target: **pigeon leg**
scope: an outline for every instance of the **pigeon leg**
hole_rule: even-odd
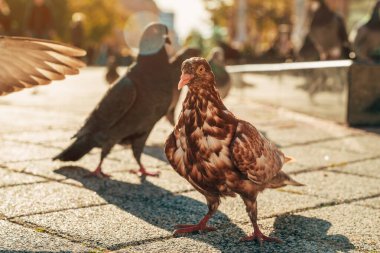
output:
[[[103,172],[102,171],[101,165],[102,161],[101,161],[95,170],[87,175],[86,176],[86,177],[90,177],[105,178],[109,178],[110,176],[110,175]]]
[[[257,224],[257,203],[256,199],[257,195],[255,197],[254,195],[254,200],[252,200],[248,198],[242,197],[244,202],[245,202],[247,212],[253,225],[254,231],[252,235],[241,238],[240,241],[250,241],[257,240],[262,246],[263,241],[273,242],[277,242],[279,243],[283,242],[280,239],[272,237],[265,236],[260,230]]]
[[[201,221],[197,224],[179,224],[175,226],[176,230],[174,231],[174,235],[176,235],[194,232],[201,232],[206,231],[204,232],[214,231],[217,229],[206,225],[208,221],[216,211],[220,203],[220,199],[218,198],[210,198],[206,197],[208,204],[209,211],[208,212]]]
[[[130,173],[137,174],[141,176],[147,176],[158,177],[160,173],[161,172],[150,172],[145,169],[141,162],[141,155],[143,151],[145,144],[146,141],[149,135],[150,131],[149,131],[132,141],[132,148],[133,154],[136,160],[139,165],[139,170],[130,170]]]

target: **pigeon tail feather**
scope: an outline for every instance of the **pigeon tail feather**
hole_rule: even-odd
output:
[[[86,136],[79,138],[72,143],[71,145],[58,155],[53,158],[53,160],[68,161],[76,161],[83,157],[85,155],[93,149],[96,145],[95,141],[91,138]]]
[[[285,160],[284,163],[291,163],[296,162],[296,159],[290,156],[285,156]]]

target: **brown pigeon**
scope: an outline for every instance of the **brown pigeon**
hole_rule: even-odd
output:
[[[51,41],[22,37],[10,37],[0,36],[0,95],[4,95],[30,87],[49,84],[51,81],[64,79],[66,75],[71,75],[80,73],[78,69],[86,65],[75,57],[85,56],[86,52],[84,50],[60,43]]]
[[[108,175],[102,172],[101,166],[104,159],[109,153],[115,144],[127,145],[131,144],[134,157],[140,166],[139,170],[133,172],[151,176],[158,176],[158,173],[152,173],[147,171],[141,162],[141,156],[147,139],[151,131],[158,120],[166,114],[171,101],[172,86],[171,82],[169,58],[165,47],[166,43],[170,43],[168,36],[168,28],[164,25],[160,23],[150,23],[145,29],[140,41],[139,50],[139,54],[135,64],[131,66],[125,76],[119,79],[108,91],[87,119],[82,127],[74,136],[75,140],[71,145],[53,159],[57,159],[63,161],[75,161],[80,159],[95,147],[102,148],[101,152],[100,163],[92,175],[99,177],[108,177]]]
[[[210,66],[204,58],[192,58],[183,62],[181,79],[178,85],[179,90],[186,85],[189,89],[179,120],[166,142],[165,153],[172,167],[206,198],[209,211],[197,225],[178,225],[175,235],[197,231],[210,231],[216,229],[207,226],[207,222],[217,210],[221,197],[240,195],[244,202],[254,230],[253,235],[242,238],[242,240],[275,241],[280,239],[268,237],[262,234],[257,224],[257,205],[256,201],[258,193],[267,188],[275,188],[290,185],[298,186],[302,185],[291,178],[281,170],[283,165],[293,159],[285,156],[277,147],[258,132],[256,128],[249,123],[235,117],[224,105],[215,87],[215,78]]]

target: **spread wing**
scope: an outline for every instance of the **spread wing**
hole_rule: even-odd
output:
[[[267,182],[275,176],[281,169],[285,159],[284,154],[272,143],[263,136],[249,123],[244,121],[240,121],[237,128],[234,139],[232,141],[230,147],[231,156],[235,166],[252,181],[257,184],[262,184]]]
[[[75,58],[87,54],[84,50],[60,43],[44,40],[40,40],[28,38],[14,37],[6,37],[0,36],[0,95],[3,95],[29,87],[48,84],[53,80],[60,80],[65,78],[65,75],[79,74],[78,68],[86,66],[83,62]]]
[[[84,125],[78,132],[74,137],[79,137],[90,132],[94,132],[110,128],[128,112],[133,105],[136,99],[137,93],[136,89],[132,81],[127,77],[125,76],[110,88],[93,112],[90,115],[87,119]]]

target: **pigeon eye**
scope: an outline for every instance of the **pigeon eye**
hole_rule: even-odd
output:
[[[205,70],[204,66],[200,66],[197,71],[198,74],[203,74]]]

